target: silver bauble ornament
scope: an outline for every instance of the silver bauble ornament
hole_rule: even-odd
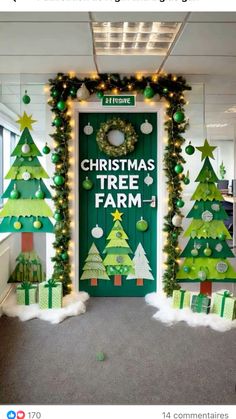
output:
[[[30,147],[26,142],[24,145],[23,143],[21,150],[23,154],[26,154],[30,152]]]
[[[90,97],[90,93],[85,84],[83,83],[79,89],[78,88],[77,94],[77,98],[79,101],[86,100]]]
[[[89,124],[91,123],[89,121],[88,123],[84,128],[84,133],[89,136],[90,135],[92,134],[94,130],[93,131],[93,127]]]
[[[151,186],[152,185],[154,181],[152,177],[151,177],[149,173],[144,179],[144,183],[148,186]]]
[[[22,179],[26,181],[30,180],[31,176],[31,174],[27,171],[25,171],[22,175]]]
[[[179,215],[177,214],[173,216],[172,220],[172,224],[176,227],[180,227],[182,224],[182,217]]]
[[[147,135],[151,133],[152,133],[153,129],[153,127],[151,123],[149,123],[147,119],[146,119],[144,123],[141,124],[140,129],[143,134]]]
[[[91,231],[91,233],[93,237],[98,239],[102,237],[103,237],[103,235],[104,233],[102,228],[98,226],[98,224],[96,224],[96,225]]]

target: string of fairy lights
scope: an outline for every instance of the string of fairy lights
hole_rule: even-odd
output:
[[[179,288],[176,278],[180,250],[178,246],[178,239],[181,232],[181,209],[184,204],[182,197],[182,183],[188,184],[188,177],[184,172],[184,160],[181,153],[185,140],[183,136],[188,126],[188,121],[186,121],[184,107],[186,103],[184,92],[191,89],[183,77],[169,74],[156,74],[149,76],[138,75],[129,77],[116,74],[101,74],[81,79],[71,73],[67,74],[59,73],[55,78],[49,80],[50,97],[49,102],[53,116],[52,124],[55,130],[51,135],[54,141],[54,151],[51,157],[55,170],[53,178],[54,200],[55,208],[54,217],[56,222],[55,227],[55,240],[53,244],[56,253],[52,259],[54,265],[53,278],[62,281],[64,295],[71,293],[74,271],[71,260],[71,256],[73,252],[72,229],[71,191],[73,183],[73,172],[70,167],[73,162],[73,140],[75,140],[74,127],[75,122],[72,117],[72,106],[74,100],[87,101],[91,95],[95,95],[100,99],[107,93],[117,94],[128,93],[143,95],[145,101],[154,103],[162,98],[166,99],[166,115],[165,128],[167,135],[167,142],[164,153],[164,165],[168,194],[168,208],[164,224],[165,245],[164,250],[166,257],[164,277],[164,290],[167,295],[172,295],[173,290]]]

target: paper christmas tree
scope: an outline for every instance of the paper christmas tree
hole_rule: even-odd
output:
[[[121,224],[121,214],[117,209],[116,212],[112,214],[114,218],[113,221],[115,221],[113,227],[108,236],[107,239],[109,241],[105,248],[103,252],[106,256],[103,263],[107,270],[107,275],[114,275],[114,285],[118,286],[122,286],[122,275],[127,275],[134,272],[133,263],[129,255],[133,253],[127,242],[128,237],[123,228]]]
[[[133,259],[134,267],[134,273],[130,273],[127,278],[127,280],[132,279],[136,279],[136,285],[139,286],[143,286],[143,280],[145,279],[150,280],[154,280],[149,263],[148,259],[147,259],[145,251],[141,243],[139,243],[135,252],[135,255]]]
[[[45,198],[50,199],[51,195],[49,191],[41,179],[49,177],[39,162],[38,158],[41,154],[34,142],[30,133],[29,129],[32,129],[32,125],[35,121],[24,112],[23,116],[17,121],[20,125],[21,134],[20,139],[12,154],[16,159],[4,179],[11,179],[10,183],[2,196],[2,199],[9,198],[0,213],[0,218],[3,218],[0,228],[0,232],[53,232],[53,225],[49,219],[53,215],[51,210],[44,200]]]
[[[88,253],[88,255],[85,261],[85,264],[83,268],[83,273],[80,279],[85,280],[90,279],[91,286],[97,286],[98,282],[98,279],[108,280],[110,279],[107,274],[100,255],[98,250],[95,244],[93,243]]]
[[[231,238],[230,234],[225,226],[224,222],[228,217],[222,205],[223,198],[215,184],[218,180],[210,162],[210,158],[214,159],[213,152],[216,147],[211,147],[206,139],[203,147],[197,147],[202,154],[203,166],[196,180],[199,184],[191,199],[196,202],[186,218],[194,218],[184,234],[184,237],[190,237],[189,242],[180,256],[185,259],[177,275],[179,282],[192,280],[197,282],[202,282],[201,288],[201,292],[211,293],[211,282],[232,281],[236,281],[236,272],[227,259],[228,258],[233,258],[234,256],[227,243],[226,240]]]

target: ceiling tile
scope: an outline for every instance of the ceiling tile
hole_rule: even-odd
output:
[[[97,56],[96,60],[98,65],[99,72],[108,72],[131,73],[137,73],[142,72],[151,73],[156,72],[159,67],[162,63],[163,57],[157,56]]]
[[[167,72],[174,72],[180,74],[184,74],[217,75],[234,76],[236,73],[236,57],[225,57],[217,56],[219,57],[197,56],[198,57],[192,56],[170,56],[167,60],[163,69]]]
[[[221,56],[230,55],[236,55],[235,43],[236,33],[236,25],[233,23],[188,23],[185,27],[181,35],[173,48],[172,55],[223,55]]]
[[[96,70],[94,63],[93,56],[87,56],[79,57],[71,56],[62,57],[34,56],[25,57],[17,56],[12,57],[3,57],[0,61],[0,73],[39,73],[51,73],[55,74],[59,72],[65,72],[74,71],[78,73],[86,73],[95,72]]]
[[[187,13],[179,13],[171,12],[173,13],[153,12],[123,12],[92,12],[92,21],[104,22],[108,21],[113,22],[124,22],[126,21],[131,22],[150,21],[173,22],[181,22],[186,18]]]
[[[20,55],[41,55],[49,55],[92,54],[93,49],[92,44],[92,36],[89,24],[87,23],[34,23],[20,23],[0,23],[0,54],[3,55],[13,54]]]
[[[45,22],[49,21],[56,22],[71,22],[75,21],[80,22],[86,22],[90,20],[88,12],[62,12],[64,13],[58,12],[23,12],[19,13],[19,12],[14,13],[10,12],[0,12],[0,22],[9,21],[26,22],[24,21],[31,22]]]
[[[208,12],[210,13],[204,12],[195,12],[191,13],[188,19],[189,22],[236,22],[236,13],[232,12],[229,13],[225,12]]]

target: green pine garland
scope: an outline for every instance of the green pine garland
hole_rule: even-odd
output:
[[[70,189],[68,185],[69,157],[69,145],[71,138],[70,116],[68,116],[66,103],[70,99],[76,98],[77,89],[84,83],[91,94],[96,94],[100,98],[106,93],[120,93],[125,92],[145,94],[147,86],[152,89],[153,95],[158,94],[166,99],[168,107],[166,113],[168,119],[165,124],[168,137],[168,143],[165,149],[164,160],[164,168],[167,179],[167,186],[169,194],[168,203],[168,212],[165,218],[164,230],[167,234],[167,243],[164,250],[167,254],[167,266],[164,276],[164,290],[168,296],[172,295],[174,289],[180,288],[175,278],[178,268],[178,260],[180,252],[178,248],[178,238],[182,230],[181,228],[173,227],[172,219],[175,214],[181,214],[176,202],[181,198],[182,189],[180,176],[174,170],[177,163],[185,163],[181,153],[181,147],[185,141],[182,135],[189,124],[185,121],[178,123],[174,121],[173,116],[178,110],[184,112],[185,99],[183,95],[184,91],[192,89],[186,83],[185,79],[180,76],[162,75],[155,74],[147,77],[122,77],[118,74],[100,74],[95,78],[80,79],[63,73],[58,73],[55,79],[50,79],[51,97],[49,104],[55,116],[53,124],[55,131],[51,136],[57,144],[54,151],[58,160],[56,164],[54,176],[61,175],[64,183],[60,185],[53,185],[55,192],[54,200],[56,213],[62,219],[56,221],[55,230],[55,241],[53,245],[56,251],[55,255],[52,259],[54,266],[53,278],[63,281],[64,295],[69,293],[71,288],[71,280],[70,276],[71,268],[68,252],[71,238],[69,206],[69,195]]]

